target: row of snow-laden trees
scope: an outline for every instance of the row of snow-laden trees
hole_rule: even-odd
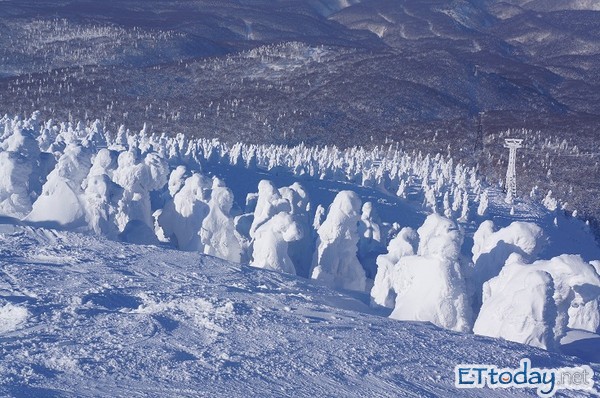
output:
[[[578,256],[563,255],[546,261],[535,261],[545,242],[542,229],[534,224],[517,222],[496,231],[491,221],[482,222],[473,238],[472,256],[464,256],[462,228],[455,222],[469,220],[471,209],[483,216],[490,198],[473,170],[443,158],[404,153],[394,148],[367,150],[361,147],[349,149],[243,145],[227,145],[214,140],[188,139],[182,136],[131,134],[122,129],[115,135],[104,132],[99,122],[86,125],[42,123],[35,114],[28,120],[0,118],[0,214],[32,224],[92,232],[109,238],[138,243],[165,243],[182,250],[198,251],[227,260],[316,279],[337,288],[370,292],[373,305],[387,307],[395,319],[427,321],[448,329],[504,338],[554,350],[569,328],[600,332],[600,263],[587,264]],[[278,188],[268,180],[260,181],[256,192],[249,192],[243,207],[235,203],[233,193],[221,179],[203,174],[200,166],[206,161],[264,170],[285,169],[296,175],[353,182],[360,185],[376,187],[399,196],[419,199],[432,213],[418,230],[381,221],[370,201],[365,203],[352,191],[340,191],[328,208],[312,206],[307,191],[298,183]]]

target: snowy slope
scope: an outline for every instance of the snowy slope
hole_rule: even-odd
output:
[[[292,276],[236,265],[194,253],[185,253],[158,247],[123,244],[85,235],[4,224],[0,228],[1,255],[0,272],[0,395],[7,396],[316,396],[455,396],[453,369],[457,363],[492,363],[502,366],[516,366],[521,358],[528,357],[538,366],[573,366],[581,361],[515,343],[443,330],[426,323],[396,321],[375,315],[360,295],[350,296]],[[485,396],[532,395],[532,390],[485,390]],[[482,390],[462,390],[459,396],[481,396]]]

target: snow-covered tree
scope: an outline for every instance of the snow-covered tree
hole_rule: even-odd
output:
[[[312,226],[314,230],[318,230],[324,221],[326,216],[326,210],[322,205],[318,205],[315,211],[315,214]]]
[[[118,204],[118,212],[116,217],[121,233],[127,229],[127,237],[137,239],[135,235],[150,237],[154,236],[154,224],[152,218],[152,213],[150,197],[150,192],[161,188],[167,183],[168,169],[166,162],[155,153],[149,153],[143,158],[137,149],[133,148],[118,155],[117,166],[112,175],[113,181],[123,188],[123,195]]]
[[[489,204],[489,193],[487,189],[486,188],[481,195],[480,200],[477,211],[478,216],[484,216],[487,212],[487,211]]]
[[[317,232],[317,250],[313,259],[313,268],[311,277],[324,282],[334,287],[346,289],[364,291],[366,287],[366,274],[357,257],[359,236],[358,231],[358,223],[360,216],[361,200],[353,191],[340,191],[329,208],[327,217]]]
[[[396,192],[396,195],[401,198],[406,198],[407,194],[407,185],[405,180],[403,179],[402,179]]]
[[[298,225],[290,214],[283,212],[277,214],[264,223],[259,226],[255,232],[254,236],[252,260],[250,264],[255,267],[267,269],[292,274],[296,274],[295,267],[288,253],[288,243],[302,239],[302,232]]]
[[[550,189],[547,194],[542,201],[543,204],[548,210],[553,211],[557,210],[558,206],[558,200],[552,196],[554,195]]]
[[[481,303],[482,286],[485,282],[498,274],[511,254],[516,253],[521,255],[524,261],[533,261],[544,245],[544,238],[542,229],[533,223],[515,222],[506,227],[494,232],[494,225],[492,221],[486,220],[479,227],[473,237],[472,258],[473,266],[467,269],[467,276],[468,288],[476,314]]]
[[[377,271],[371,293],[371,299],[374,304],[394,309],[396,298],[396,290],[394,283],[398,280],[396,277],[397,267],[401,257],[415,255],[418,241],[418,236],[415,230],[406,226],[389,242],[386,254],[382,254],[378,256],[376,261],[377,267]]]
[[[204,221],[210,210],[208,195],[206,191],[212,187],[212,182],[205,177],[197,173],[195,173],[186,179],[183,186],[175,195],[171,201],[167,202],[163,210],[158,216],[157,221],[162,230],[165,237],[169,239],[174,246],[182,250],[191,251],[204,251],[200,236],[200,231]],[[217,202],[212,203],[216,206]]]
[[[550,349],[557,348],[569,327],[597,333],[600,329],[600,315],[598,308],[600,301],[600,277],[589,263],[584,262],[578,255],[562,255],[549,260],[539,260],[531,264],[524,262],[521,255],[512,253],[498,276],[485,283],[483,293],[483,303],[474,329],[475,333],[497,337]]]
[[[394,309],[390,317],[395,319],[427,321],[444,328],[460,331],[469,331],[471,327],[471,312],[465,285],[459,260],[460,249],[463,237],[454,222],[436,214],[429,215],[423,225],[418,229],[419,243],[416,255],[409,255],[400,257],[394,268],[394,276],[391,284],[396,294]]]
[[[357,224],[360,218],[361,200],[353,191],[340,191],[331,205],[326,219],[318,230],[317,250],[313,259],[313,269],[311,277],[324,282],[334,287],[352,290],[364,291],[366,287],[366,277],[365,272],[357,257],[359,236]]]
[[[116,239],[118,235],[119,231],[116,219],[117,209],[117,204],[123,194],[123,190],[120,186],[113,182],[110,176],[113,170],[113,159],[110,151],[106,149],[101,149],[94,157],[89,173],[82,185],[83,189],[83,201],[86,221],[91,230],[97,234],[105,236],[111,239]]]
[[[233,204],[233,195],[230,189],[222,186],[221,187],[218,182],[213,184],[210,200],[208,204],[209,208],[208,214],[202,223],[200,235],[205,254],[212,255],[220,258],[238,263],[241,261],[241,246],[236,235],[233,219],[230,214]]]
[[[362,207],[361,217],[358,226],[359,237],[358,250],[358,258],[366,272],[368,278],[372,279],[375,277],[377,270],[376,260],[378,255],[385,251],[385,242],[382,241],[381,226],[381,220],[371,202],[365,202]]]
[[[426,208],[433,212],[437,212],[437,200],[435,190],[433,187],[427,187],[426,185],[425,189],[425,193],[424,204],[425,208]]]
[[[546,349],[553,349],[557,347],[553,330],[555,326],[557,309],[553,298],[554,292],[554,285],[551,275],[544,271],[535,271],[522,273],[516,272],[512,275],[493,279],[486,283],[484,304],[476,321],[473,330],[476,334],[506,339],[531,345]]]
[[[177,192],[181,189],[185,182],[185,176],[187,171],[185,166],[179,165],[170,173],[168,181],[168,192],[171,197],[174,197]]]
[[[450,202],[449,192],[447,190],[444,194],[443,198],[443,202],[444,216],[447,218],[452,218],[452,210]]]
[[[48,176],[46,182],[42,188],[42,192],[33,205],[31,212],[27,215],[26,220],[33,222],[48,222],[55,225],[75,227],[85,224],[85,218],[86,214],[85,203],[82,197],[84,193],[82,185],[91,167],[91,154],[89,150],[75,143],[71,143],[66,147],[55,168]]]
[[[468,195],[465,191],[462,200],[462,205],[461,214],[458,220],[460,222],[467,222],[469,219],[470,205]]]
[[[294,264],[297,274],[304,277],[310,277],[312,261],[312,256],[306,253],[312,254],[314,251],[314,235],[310,225],[310,215],[309,217],[310,204],[309,197],[303,186],[298,183],[295,183],[288,187],[283,187],[279,189],[282,197],[290,203],[292,217],[295,224],[299,231],[300,238],[289,242],[288,247],[288,254]]]
[[[280,212],[290,213],[292,209],[289,201],[281,197],[281,194],[271,181],[265,180],[259,181],[258,190],[258,194],[256,206],[254,213],[254,218],[249,233],[251,238],[254,238],[254,233],[258,227]]]
[[[5,126],[7,135],[0,144],[0,214],[21,218],[30,212],[32,208],[32,200],[39,191],[39,169],[40,153],[37,142],[34,137],[34,131],[29,129],[20,122],[15,121],[14,124],[8,121]]]

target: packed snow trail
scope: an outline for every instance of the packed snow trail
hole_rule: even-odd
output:
[[[368,298],[358,293],[335,292],[316,282],[289,275],[238,265],[197,253],[175,251],[162,247],[124,244],[88,235],[4,224],[0,226],[0,307],[13,312],[12,323],[3,323],[0,329],[0,396],[182,396],[408,396],[421,397],[534,395],[534,390],[455,390],[454,385],[454,366],[459,363],[485,363],[516,367],[522,357],[529,357],[535,365],[543,367],[572,366],[582,363],[577,359],[515,343],[444,330],[427,323],[397,321],[381,317],[364,303]],[[566,396],[582,396],[574,391]]]

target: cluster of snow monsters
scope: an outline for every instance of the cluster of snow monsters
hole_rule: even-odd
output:
[[[475,233],[471,259],[461,258],[462,233],[453,221],[433,213],[418,230],[404,228],[389,242],[387,254],[380,255],[377,259],[378,270],[371,293],[372,302],[392,309],[391,317],[396,319],[429,321],[444,328],[506,339],[548,349],[556,349],[569,329],[586,330],[595,333],[600,332],[600,262],[587,263],[578,255],[563,255],[547,260],[534,261],[546,242],[541,228],[532,223],[516,222],[496,231],[492,221],[484,221]]]
[[[546,261],[534,261],[545,242],[542,230],[534,224],[518,222],[496,231],[491,221],[484,221],[475,233],[471,259],[461,254],[463,232],[453,219],[468,220],[470,208],[477,207],[480,215],[486,212],[488,197],[474,171],[437,156],[408,155],[392,148],[381,150],[264,146],[235,144],[230,146],[213,140],[189,139],[183,136],[149,135],[143,130],[137,135],[121,129],[115,136],[104,132],[99,122],[86,125],[42,123],[36,113],[28,120],[0,118],[0,214],[34,225],[74,229],[134,243],[167,243],[181,250],[198,251],[234,262],[247,262],[256,267],[313,278],[337,288],[370,292],[373,305],[390,308],[392,319],[427,321],[444,328],[507,339],[553,350],[569,328],[600,332],[600,262],[586,264],[579,256],[565,255]],[[308,194],[299,183],[279,188],[265,179],[258,184],[258,193],[249,193],[243,210],[235,204],[233,194],[220,178],[203,175],[200,164],[209,161],[269,170],[282,168],[300,176],[346,181],[396,192],[398,196],[417,195],[433,212],[418,230],[382,222],[370,202],[365,203],[352,191],[340,191],[327,210],[322,206],[312,209]]]

